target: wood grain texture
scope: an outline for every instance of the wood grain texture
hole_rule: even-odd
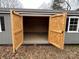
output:
[[[60,14],[59,14],[52,16],[50,16],[49,23],[49,32],[48,39],[49,43],[50,43],[57,47],[61,49],[64,49],[64,36],[65,30],[66,18],[66,14],[64,13]]]
[[[12,29],[12,38],[13,48],[13,52],[14,54],[16,49],[17,50],[23,42],[23,22],[22,18],[23,20],[22,16],[21,16],[17,13],[16,13],[13,11],[12,10],[10,14],[11,16],[11,23],[12,27],[11,25]],[[17,16],[17,14],[18,14],[18,15]]]

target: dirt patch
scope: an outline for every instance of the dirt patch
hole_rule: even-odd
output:
[[[12,46],[0,46],[0,59],[79,59],[79,45],[65,45],[65,49],[63,50],[61,50],[51,45],[31,45],[29,46],[26,45],[22,46],[18,49],[16,54],[13,54],[12,51]]]

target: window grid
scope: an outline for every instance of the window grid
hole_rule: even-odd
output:
[[[69,17],[69,23],[68,28],[68,32],[78,32],[78,29],[79,25],[78,27],[79,21],[79,17],[75,17],[71,16],[73,17]]]

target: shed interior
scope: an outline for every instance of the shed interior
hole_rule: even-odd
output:
[[[24,42],[27,44],[43,44],[48,43],[48,35],[49,21],[49,17],[44,17],[46,16],[42,17],[44,16],[23,16],[23,22],[24,36]]]

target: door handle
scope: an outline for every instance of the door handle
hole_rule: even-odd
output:
[[[61,32],[64,33],[64,31]]]

